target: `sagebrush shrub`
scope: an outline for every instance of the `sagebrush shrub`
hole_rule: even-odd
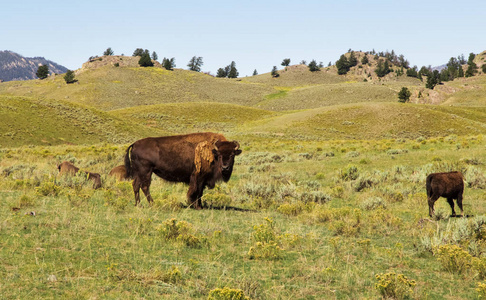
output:
[[[353,165],[349,166],[347,168],[340,171],[340,178],[345,181],[347,181],[356,180],[359,176],[359,171],[357,167]]]
[[[300,214],[304,209],[305,206],[304,203],[300,202],[296,203],[285,203],[281,205],[277,208],[277,211],[285,215],[292,216],[296,216]]]
[[[208,300],[249,300],[250,298],[245,296],[243,291],[240,289],[234,289],[227,287],[223,287],[225,288],[217,288],[210,291],[208,296]]]
[[[276,231],[274,227],[274,223],[272,219],[267,217],[265,219],[265,223],[258,225],[253,226],[253,230],[252,237],[255,242],[254,246],[250,247],[247,255],[251,259],[268,259],[273,260],[281,258],[283,250],[279,245],[281,237]]]
[[[394,271],[389,273],[385,273],[377,274],[375,277],[376,280],[375,287],[384,298],[397,299],[403,299],[412,297],[413,293],[413,288],[416,284],[415,280],[408,279],[405,275],[401,274],[396,274]]]
[[[452,273],[457,273],[461,274],[471,268],[472,256],[466,251],[457,245],[440,245],[437,251],[437,258],[445,270]]]
[[[478,299],[486,299],[486,282],[479,282],[478,281],[476,290],[478,294]]]
[[[45,196],[56,196],[60,193],[61,189],[55,182],[47,181],[46,182],[42,182],[40,186],[36,187],[35,190],[38,195]]]
[[[370,197],[365,200],[360,204],[360,208],[364,210],[374,210],[380,208],[386,209],[386,203],[382,198],[378,197]]]
[[[158,230],[162,237],[168,240],[177,241],[189,247],[196,248],[200,247],[203,243],[202,239],[194,234],[194,230],[191,224],[185,221],[178,221],[174,218],[166,220],[163,224],[159,226]]]

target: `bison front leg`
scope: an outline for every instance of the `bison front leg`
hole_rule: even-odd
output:
[[[464,216],[463,208],[463,204],[462,203],[463,197],[462,192],[460,195],[459,193],[457,200],[457,204],[461,211],[461,215]]]
[[[187,195],[187,199],[189,207],[190,206],[194,205],[195,210],[196,209],[202,209],[201,201],[200,198],[202,194],[202,190],[203,190],[200,180],[198,180],[197,176],[193,174],[191,177],[189,185],[189,189]]]

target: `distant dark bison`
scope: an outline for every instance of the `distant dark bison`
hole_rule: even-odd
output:
[[[429,210],[429,215],[432,217],[434,214],[434,204],[436,200],[440,197],[446,198],[451,208],[452,212],[452,216],[456,216],[454,208],[454,203],[453,199],[457,199],[457,204],[463,214],[463,208],[462,203],[464,186],[463,177],[462,173],[458,172],[449,172],[447,173],[433,173],[427,176],[426,183],[426,188],[428,200]]]
[[[149,138],[138,140],[127,148],[125,159],[125,165],[128,175],[134,179],[133,186],[135,197],[135,206],[140,203],[139,189],[141,188],[149,203],[153,202],[150,192],[151,177],[152,173],[168,181],[175,182],[183,182],[189,184],[189,189],[187,195],[188,204],[197,209],[203,208],[201,198],[205,187],[214,188],[216,182],[221,180],[228,181],[232,174],[235,156],[240,154],[239,143],[235,141],[227,141],[223,135],[209,132],[183,135]]]
[[[116,179],[120,181],[129,179],[129,177],[127,174],[126,169],[124,165],[120,165],[115,167],[110,171],[109,175],[112,176],[114,176]]]
[[[81,170],[69,162],[65,161],[63,162],[57,166],[60,175],[74,175],[80,171]],[[81,171],[81,172],[85,173],[88,179],[93,181],[93,189],[97,189],[101,187],[101,178],[100,174],[86,171]]]

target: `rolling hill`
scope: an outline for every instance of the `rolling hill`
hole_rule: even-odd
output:
[[[161,67],[141,68],[136,66],[136,57],[113,57],[86,63],[76,72],[76,84],[66,84],[62,76],[52,76],[45,80],[14,81],[0,83],[0,129],[7,138],[1,146],[19,146],[27,144],[58,144],[62,143],[85,144],[104,142],[125,143],[137,138],[151,135],[174,134],[198,131],[217,131],[229,134],[273,135],[277,134],[293,138],[320,139],[360,139],[411,138],[485,133],[486,113],[484,106],[486,99],[486,76],[480,72],[478,76],[457,79],[437,86],[434,90],[424,89],[424,83],[416,79],[391,73],[380,80],[369,73],[369,66],[356,66],[345,76],[338,75],[335,66],[323,68],[318,72],[310,72],[305,65],[290,66],[280,71],[279,78],[272,78],[269,73],[237,79],[215,78],[206,74],[178,69],[168,71]],[[397,104],[397,93],[404,85],[412,91],[411,104]]]
[[[25,145],[47,145],[70,144],[125,143],[150,135],[159,135],[158,130],[136,124],[110,115],[104,112],[63,101],[48,99],[38,99],[23,97],[0,96],[0,131],[3,136],[0,141],[0,147],[15,147]]]

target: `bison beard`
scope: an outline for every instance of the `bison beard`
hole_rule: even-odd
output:
[[[463,177],[462,173],[458,172],[449,172],[447,173],[433,173],[428,175],[426,181],[426,188],[428,200],[429,210],[429,215],[431,218],[434,214],[434,204],[437,199],[441,197],[446,198],[451,208],[452,212],[452,216],[456,216],[454,208],[454,199],[457,199],[457,204],[463,214],[463,207],[462,203],[464,186]]]
[[[140,192],[141,188],[149,203],[153,202],[150,192],[151,177],[152,173],[168,181],[177,182],[183,182],[189,184],[189,189],[187,194],[188,204],[198,209],[202,208],[201,198],[205,187],[214,188],[216,182],[220,180],[229,181],[232,172],[235,156],[240,154],[239,145],[236,141],[230,142],[221,134],[206,132],[183,135],[141,139],[128,147],[125,156],[125,166],[127,173],[133,179],[133,187],[135,198],[135,206],[140,203]]]

